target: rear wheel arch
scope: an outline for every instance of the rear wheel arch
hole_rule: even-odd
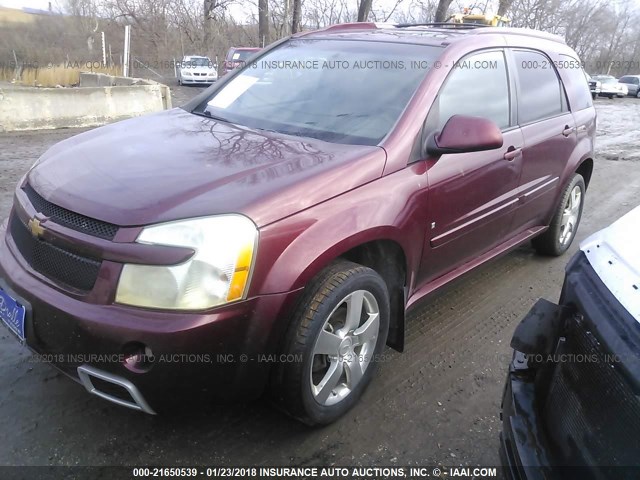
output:
[[[579,174],[583,177],[585,184],[585,188],[588,188],[593,171],[594,164],[593,159],[587,158],[582,161],[578,167],[575,172]]]

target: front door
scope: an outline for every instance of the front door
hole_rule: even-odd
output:
[[[500,244],[511,236],[511,227],[518,196],[518,185],[521,169],[523,139],[521,131],[516,124],[509,94],[509,81],[504,53],[501,49],[472,54],[462,59],[449,75],[430,111],[425,126],[425,132],[438,132],[450,117],[457,114],[487,118],[493,121],[502,129],[504,141],[501,148],[487,151],[459,154],[449,154],[427,159],[428,195],[430,217],[421,266],[419,283],[423,284],[442,275]]]

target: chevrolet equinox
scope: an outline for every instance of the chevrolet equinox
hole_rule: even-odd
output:
[[[183,107],[102,127],[73,137],[49,148],[21,180],[15,192],[13,210],[0,231],[0,317],[17,338],[94,394],[115,403],[151,414],[170,407],[174,398],[247,399],[264,394],[289,414],[309,424],[329,424],[354,406],[372,377],[385,345],[403,351],[406,310],[418,300],[475,267],[530,240],[541,254],[561,255],[575,238],[593,166],[596,117],[588,85],[576,54],[559,37],[530,30],[486,27],[355,23],[301,33],[271,45]]]

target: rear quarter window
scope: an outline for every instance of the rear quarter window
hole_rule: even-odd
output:
[[[564,81],[565,88],[569,98],[570,107],[572,111],[579,111],[593,106],[592,98],[589,85],[586,79],[585,74],[578,60],[568,55],[560,55],[560,60],[558,64],[561,76]]]

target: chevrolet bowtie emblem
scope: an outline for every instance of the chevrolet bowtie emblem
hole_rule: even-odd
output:
[[[38,238],[42,236],[45,232],[45,228],[41,226],[41,222],[37,218],[33,218],[29,220],[28,224],[28,228],[31,233],[33,237]]]

